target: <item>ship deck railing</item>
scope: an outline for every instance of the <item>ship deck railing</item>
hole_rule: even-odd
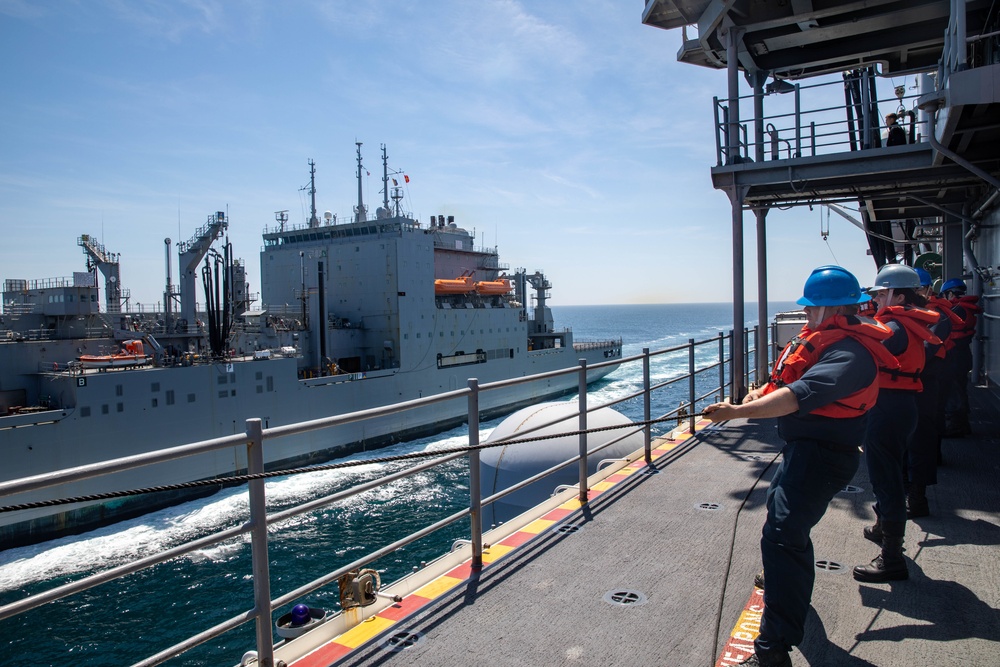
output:
[[[612,339],[594,341],[578,341],[573,343],[573,349],[578,352],[601,349],[612,348],[620,348],[622,345],[622,338]]]
[[[884,146],[884,117],[890,112],[900,115],[898,123],[906,131],[907,143],[927,142],[928,121],[916,109],[918,94],[913,76],[887,80],[864,71],[840,77],[822,77],[817,83],[795,84],[782,80],[767,85],[760,101],[761,117],[752,113],[757,96],[753,93],[736,98],[737,140],[730,149],[733,114],[732,103],[728,98],[715,97],[713,103],[715,127],[716,166],[838,154]],[[848,87],[857,91],[857,103],[847,103],[845,91]],[[891,90],[885,91],[886,85],[892,83]],[[873,86],[878,94],[871,96]]]
[[[699,341],[690,338],[687,343],[594,364],[580,358],[578,367],[478,385],[477,379],[470,379],[466,388],[387,406],[266,429],[259,418],[246,420],[245,432],[147,453],[0,483],[0,500],[16,494],[225,449],[245,448],[248,471],[249,520],[129,562],[0,606],[0,621],[198,550],[250,533],[254,598],[248,609],[138,662],[134,666],[155,666],[249,622],[256,622],[257,654],[260,664],[274,664],[274,612],[312,592],[329,585],[379,559],[456,522],[468,519],[473,566],[483,565],[483,507],[573,464],[579,464],[578,494],[585,503],[588,491],[587,459],[635,433],[641,433],[644,444],[641,456],[650,461],[654,425],[665,424],[668,432],[685,421],[693,433],[699,408],[722,399],[732,391],[734,372],[742,374],[745,387],[755,378],[749,364],[743,369],[732,368],[732,331]],[[284,437],[364,421],[434,404],[465,399],[468,406],[468,449],[450,453],[431,453],[434,458],[332,494],[308,500],[290,508],[268,513],[266,507],[264,449]],[[337,564],[336,570],[272,598],[269,570],[268,541],[281,538],[277,524],[461,458],[468,458],[470,506],[350,562]],[[578,375],[577,414],[562,417],[518,433],[520,438],[563,421],[566,432],[580,432],[580,454],[498,492],[483,498],[480,476],[479,437],[480,398],[489,392],[572,374]],[[588,404],[588,371],[627,364],[642,365],[642,388],[603,404]],[[587,414],[631,400],[643,401],[643,422],[626,424],[623,432],[587,450]],[[683,397],[677,407],[659,416],[651,415],[651,396],[675,388]],[[666,380],[653,382],[651,370],[653,363],[686,360],[686,372],[670,372]],[[745,340],[754,339],[753,351],[760,348],[759,328],[742,331]],[[307,468],[266,473],[279,476],[312,470]],[[341,612],[329,622],[348,623],[348,616]],[[389,604],[380,598],[375,603]]]

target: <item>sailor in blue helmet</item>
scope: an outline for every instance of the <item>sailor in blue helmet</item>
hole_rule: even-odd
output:
[[[973,363],[971,344],[977,329],[977,315],[983,311],[978,295],[966,295],[967,286],[964,280],[955,278],[947,281],[941,286],[940,294],[951,302],[953,311],[962,321],[953,328],[949,341],[946,341],[948,370],[950,377],[948,385],[948,397],[945,414],[946,423],[944,437],[963,437],[972,433],[969,421],[968,385]]]
[[[884,346],[899,362],[896,369],[880,367],[878,400],[871,411],[865,438],[864,453],[875,499],[876,524],[864,530],[864,536],[881,547],[880,553],[868,564],[855,567],[852,574],[858,581],[879,582],[908,579],[908,569],[902,552],[907,515],[906,500],[907,451],[912,445],[918,417],[917,397],[923,390],[922,375],[926,365],[926,345],[941,345],[942,341],[929,329],[941,320],[938,313],[925,307],[928,301],[919,294],[920,277],[913,268],[900,264],[887,264],[880,269],[869,292],[879,308],[874,317],[893,331],[893,336],[885,341]]]
[[[955,326],[960,326],[963,320],[953,311],[951,302],[933,293],[933,278],[924,270],[916,268],[921,286],[917,292],[927,300],[927,307],[939,314],[939,321],[930,329],[942,342],[941,346],[925,343],[926,364],[921,375],[923,390],[917,396],[918,421],[916,431],[907,450],[907,519],[918,518],[930,513],[925,488],[937,483],[937,467],[940,462],[942,435],[945,429],[945,407],[944,398],[947,394],[947,384],[950,380],[946,355],[947,343]]]
[[[896,363],[881,343],[892,331],[874,320],[857,316],[858,305],[871,300],[848,270],[838,266],[823,266],[814,270],[806,281],[798,304],[804,306],[807,323],[777,359],[769,383],[750,392],[739,406],[720,402],[704,408],[707,418],[714,422],[736,419],[778,418],[778,432],[785,442],[781,461],[767,492],[767,517],[762,531],[761,551],[764,573],[764,609],[754,654],[741,665],[790,666],[789,650],[802,641],[814,582],[814,556],[810,533],[825,512],[834,495],[852,480],[860,461],[859,446],[864,438],[868,411],[878,396],[878,366]]]

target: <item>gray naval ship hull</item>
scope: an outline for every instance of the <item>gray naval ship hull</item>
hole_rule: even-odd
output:
[[[264,230],[260,262],[260,307],[254,308],[244,266],[226,242],[221,253],[211,248],[231,223],[224,211],[212,214],[191,240],[178,244],[179,285],[171,285],[170,239],[166,239],[168,276],[162,313],[126,311],[117,256],[87,234],[79,238],[92,272],[67,279],[5,280],[0,333],[0,482],[242,433],[247,419],[258,418],[269,428],[398,403],[467,387],[468,377],[483,383],[576,367],[581,358],[592,364],[621,358],[621,339],[580,344],[569,330],[556,329],[547,301],[551,284],[540,271],[514,270],[501,263],[496,248],[476,246],[476,235],[440,214],[423,224],[401,210],[402,189],[392,186],[383,146],[383,204],[370,220],[361,197],[362,161],[358,143],[359,196],[352,221],[344,223],[328,212],[321,222],[314,207],[306,224],[288,225],[286,211],[277,213],[278,226]],[[269,470],[307,464],[444,430],[467,419],[466,400],[454,399],[380,418],[268,442],[264,459]],[[239,446],[179,462],[171,462],[0,498],[0,506],[152,487],[231,476],[246,468],[245,447]],[[180,499],[176,492],[158,492],[109,501],[0,513],[0,548],[35,542],[131,516]],[[480,400],[481,414],[491,416],[578,389],[576,372],[483,393]],[[104,273],[106,308],[101,311],[96,272]],[[587,372],[590,382],[614,369],[610,366]]]
[[[387,370],[299,380],[296,358],[251,359],[177,368],[144,368],[114,372],[52,373],[47,387],[73,408],[0,417],[0,445],[5,463],[3,479],[14,479],[125,456],[156,451],[170,446],[243,432],[247,418],[260,417],[266,428],[385,405],[464,387],[468,377],[477,377],[481,383],[575,366],[580,357],[592,363],[608,360],[605,349],[578,352],[568,348],[533,351],[457,369],[431,368],[419,373]],[[269,469],[303,465],[438,432],[465,422],[468,413],[464,398],[342,427],[270,441],[264,456]],[[115,501],[11,512],[0,515],[0,544],[9,547],[82,531],[219,489],[208,486],[200,492],[163,492]],[[235,447],[193,459],[166,463],[4,498],[2,505],[179,483],[199,479],[223,478],[246,469],[245,447]],[[481,414],[488,416],[577,390],[577,374],[569,374],[481,395]],[[597,380],[614,369],[609,367],[589,371],[588,381]]]
[[[378,407],[464,388],[472,376],[483,383],[576,367],[581,358],[592,364],[621,358],[621,340],[575,343],[572,331],[556,328],[546,302],[551,284],[540,271],[508,273],[494,248],[476,247],[474,234],[439,215],[424,225],[385,203],[370,221],[360,200],[353,223],[319,222],[315,212],[307,224],[265,230],[261,262],[261,307],[254,309],[240,261],[210,249],[230,222],[222,211],[212,215],[191,241],[178,245],[180,276],[177,310],[138,315],[120,310],[117,257],[85,235],[79,240],[108,278],[106,310],[100,310],[95,273],[79,279],[6,280],[0,338],[0,482],[245,432],[247,418],[261,418],[265,429]],[[445,430],[467,419],[466,400],[456,399],[372,420],[270,441],[264,453],[269,470],[300,466]],[[245,448],[240,446],[180,462],[170,462],[0,498],[0,506],[227,477],[247,468]],[[0,513],[0,548],[36,542],[132,516],[182,499],[181,492],[164,491],[108,501]],[[498,414],[578,389],[576,372],[483,393],[480,403],[483,416]],[[205,308],[197,309],[196,278],[204,258]],[[587,372],[591,382],[614,369],[610,366]],[[123,352],[146,354],[134,362]],[[225,276],[229,282],[212,284],[214,277]],[[220,487],[201,487],[204,495]]]

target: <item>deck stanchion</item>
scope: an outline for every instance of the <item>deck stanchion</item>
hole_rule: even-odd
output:
[[[736,360],[734,350],[737,344],[735,330],[731,329],[728,334],[728,338],[730,345],[730,355],[728,360],[729,370],[729,382],[728,386],[729,392],[730,402],[738,403],[742,400],[742,396],[736,396],[737,379],[741,373],[736,367]]]
[[[689,432],[694,435],[695,429],[696,402],[695,371],[695,342],[693,338],[688,340],[688,368],[689,390],[689,422]]]
[[[754,326],[753,334],[754,338],[754,344],[753,348],[755,360],[752,370],[754,375],[754,383],[760,386],[763,375],[762,369],[761,344],[761,327],[759,323]],[[763,349],[764,356],[766,360],[766,349]],[[766,361],[763,362],[766,366]]]
[[[744,350],[748,350],[744,358],[743,387],[749,387],[751,366],[749,357],[752,350],[750,348],[750,332],[749,328],[744,328],[743,334],[744,338]]]
[[[644,457],[647,464],[651,464],[651,427],[649,422],[651,418],[650,375],[650,359],[649,348],[643,348],[643,418],[645,423],[643,431],[644,435]]]
[[[467,383],[470,390],[468,401],[468,412],[469,446],[472,448],[469,453],[470,491],[470,509],[472,556],[472,569],[481,569],[483,565],[482,510],[482,503],[480,461],[480,451],[474,448],[479,446],[479,387],[477,378],[470,378]]]
[[[802,157],[801,109],[800,88],[800,84],[795,84],[794,95],[795,136],[795,158]]]
[[[248,482],[250,521],[252,526],[251,537],[252,566],[258,664],[265,667],[273,667],[273,638],[269,570],[267,517],[264,479],[255,479]],[[260,418],[253,418],[246,421],[248,473],[253,474],[264,473],[262,422]]]
[[[579,438],[579,499],[581,503],[586,503],[588,499],[588,489],[587,485],[588,471],[587,453],[588,441],[586,432],[587,426],[587,359],[579,359],[578,407],[579,415],[578,429],[580,433]]]
[[[723,402],[725,398],[725,338],[723,332],[719,332],[718,337],[718,351],[719,387],[719,393],[718,402]]]

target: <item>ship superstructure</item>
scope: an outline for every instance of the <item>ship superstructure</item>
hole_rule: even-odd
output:
[[[716,164],[710,169],[714,186],[728,195],[732,208],[734,328],[741,329],[744,317],[743,212],[752,212],[756,222],[758,305],[763,310],[767,303],[767,215],[771,209],[826,206],[856,223],[866,232],[875,270],[886,263],[901,262],[924,268],[940,280],[963,278],[985,308],[973,346],[973,382],[993,385],[1000,370],[1000,348],[988,342],[997,338],[997,279],[1000,274],[1000,150],[1000,20],[995,3],[984,0],[879,0],[875,2],[777,2],[689,0],[649,0],[644,3],[642,23],[667,30],[681,30],[677,61],[728,72],[728,89],[713,101]],[[892,114],[905,140],[897,145],[888,139],[886,120]],[[734,340],[734,363],[745,363],[742,343]],[[766,373],[767,357],[757,354],[758,374]],[[737,399],[747,391],[738,381],[732,392]]]
[[[0,442],[6,462],[3,478],[23,477],[243,431],[246,418],[261,417],[265,428],[393,403],[465,387],[470,376],[485,382],[576,366],[581,357],[592,363],[621,357],[620,339],[575,345],[571,330],[555,330],[547,300],[550,283],[541,272],[513,271],[499,260],[497,248],[476,247],[474,234],[446,215],[434,215],[426,225],[402,211],[400,189],[386,187],[387,197],[370,220],[360,196],[353,221],[341,224],[329,213],[320,221],[313,206],[307,222],[290,226],[283,211],[262,237],[260,306],[250,298],[242,262],[234,257],[229,243],[213,248],[231,222],[223,211],[213,214],[188,243],[178,244],[181,289],[166,285],[169,307],[158,313],[101,312],[94,272],[52,281],[6,280],[0,344]],[[301,435],[265,455],[270,467],[301,464],[438,431],[463,422],[468,407],[461,401],[453,401],[343,431],[336,442]],[[176,501],[177,493],[161,493],[107,505],[91,504],[56,510],[31,510],[0,515],[0,544],[21,544],[72,531]],[[111,489],[84,481],[55,491],[66,498],[107,490],[140,488],[230,475],[247,467],[243,451],[227,450],[179,465],[167,463],[119,475]],[[481,409],[492,415],[576,389],[576,377],[567,376],[498,392]],[[613,368],[595,369],[587,378],[595,381]],[[204,307],[194,305],[200,277]],[[390,182],[383,146],[383,185]],[[13,503],[30,500],[32,493],[8,499]],[[467,287],[448,289],[451,281]]]

